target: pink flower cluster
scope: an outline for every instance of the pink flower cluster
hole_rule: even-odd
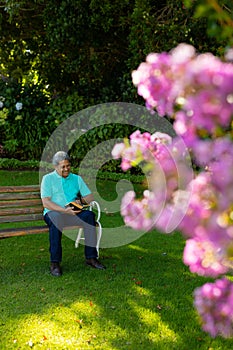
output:
[[[148,231],[155,226],[154,221],[156,220],[155,215],[149,211],[149,202],[153,200],[153,193],[145,190],[143,199],[139,200],[135,199],[135,192],[129,191],[125,195],[122,200],[121,207],[121,214],[124,218],[125,224],[137,230],[144,230]]]
[[[184,263],[190,267],[191,272],[195,272],[201,275],[216,277],[231,270],[233,266],[232,262],[233,232],[233,195],[232,191],[233,185],[233,154],[232,143],[216,140],[215,144],[212,148],[212,152],[209,156],[209,166],[208,171],[199,173],[194,180],[190,182],[190,190],[192,193],[186,215],[183,218],[179,226],[184,236],[188,238],[184,252]],[[232,146],[228,149],[224,147],[215,150],[216,144]]]
[[[121,168],[125,171],[130,168],[139,164],[143,161],[150,162],[155,159],[156,154],[160,155],[162,153],[162,149],[166,150],[166,145],[171,144],[172,138],[168,135],[163,133],[157,132],[152,135],[148,132],[142,133],[138,130],[131,134],[130,137],[129,143],[121,143],[115,145],[112,151],[113,158],[117,159],[118,158],[122,158]]]
[[[140,64],[137,70],[132,73],[133,82],[138,88],[138,94],[144,97],[147,107],[151,109],[156,109],[160,116],[166,115],[175,118],[174,128],[178,134],[182,136],[188,146],[192,146],[200,136],[213,135],[216,133],[219,127],[224,128],[230,124],[233,112],[233,93],[232,89],[233,73],[232,63],[225,63],[210,53],[197,55],[194,48],[190,45],[184,44],[180,44],[169,53],[153,54],[149,54],[145,62]]]
[[[184,263],[189,266],[191,272],[214,278],[232,271],[233,265],[233,138],[232,130],[233,122],[233,63],[223,61],[209,53],[197,55],[193,46],[181,44],[169,53],[152,54],[132,73],[133,83],[137,86],[139,95],[143,96],[149,109],[156,110],[160,116],[167,116],[174,119],[174,129],[179,137],[172,139],[166,134],[154,134],[135,132],[128,142],[116,145],[113,150],[113,157],[122,159],[122,169],[126,170],[135,165],[140,165],[146,174],[150,173],[148,180],[150,190],[145,191],[143,198],[138,200],[134,192],[127,193],[122,202],[121,211],[126,224],[136,229],[148,230],[156,227],[165,232],[170,232],[177,228],[182,232],[186,241],[183,258]],[[233,283],[224,277],[213,284],[208,283],[195,291],[195,305],[203,321],[203,329],[213,336],[221,335],[225,337],[233,336]],[[200,168],[194,177],[187,163],[186,146],[190,150],[194,163]],[[179,143],[182,138],[184,144]]]
[[[195,300],[194,303],[202,319],[203,329],[207,332],[213,337],[220,335],[227,338],[233,336],[233,283],[225,277],[221,279],[217,280],[213,283],[207,283],[203,286],[195,290],[194,295]]]
[[[127,225],[135,229],[142,229],[147,231],[154,227],[158,227],[166,232],[170,232],[173,228],[177,226],[184,214],[188,195],[187,185],[192,177],[192,172],[188,163],[186,163],[186,154],[183,149],[184,145],[176,140],[175,143],[169,135],[157,132],[152,135],[147,132],[143,133],[136,131],[131,135],[128,143],[124,143],[116,144],[112,150],[112,154],[115,159],[122,158],[121,166],[123,170],[128,170],[131,166],[140,165],[147,176],[150,190],[145,191],[142,200],[138,200],[133,192],[127,193],[124,197],[121,206],[121,212]],[[183,201],[180,197],[185,197]]]
[[[190,270],[192,273],[196,273],[200,275],[208,275],[215,278],[222,274],[226,273],[228,271],[227,260],[226,252],[221,249],[212,242],[201,238],[197,238],[193,239],[188,239],[185,246],[183,259],[185,264],[190,266]]]

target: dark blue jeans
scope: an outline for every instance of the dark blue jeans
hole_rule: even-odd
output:
[[[97,241],[95,222],[95,215],[92,211],[84,210],[79,213],[75,215],[64,214],[56,211],[50,211],[45,214],[44,219],[47,224],[49,228],[49,233],[50,249],[49,247],[50,255],[50,261],[60,263],[62,260],[62,246],[61,241],[62,235],[62,231],[64,227],[73,226],[82,226],[84,230],[85,244],[85,255],[86,259],[95,258],[98,256],[96,247]]]

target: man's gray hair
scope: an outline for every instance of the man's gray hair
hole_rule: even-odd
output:
[[[59,162],[64,160],[68,160],[70,162],[71,160],[68,154],[69,153],[67,153],[63,151],[59,151],[53,156],[52,163],[55,166],[59,165]]]

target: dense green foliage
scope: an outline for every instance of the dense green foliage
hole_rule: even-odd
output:
[[[4,149],[8,154],[20,158],[35,158],[39,159],[49,132],[52,131],[48,124],[46,109],[48,98],[44,92],[41,85],[23,85],[12,80],[7,83],[7,84],[0,80],[0,98],[2,99],[3,107],[0,111],[0,130],[2,130]],[[23,103],[21,108],[17,110],[17,104]]]
[[[209,40],[206,34],[206,20],[199,20],[193,17],[193,9],[185,8],[182,0],[160,0],[155,2],[150,0],[131,2],[127,0],[119,1],[106,1],[94,0],[90,1],[80,0],[64,0],[58,5],[57,1],[51,0],[49,1],[5,1],[7,10],[2,5],[1,12],[1,28],[4,33],[1,44],[1,56],[2,71],[5,76],[10,76],[20,81],[34,79],[48,85],[49,90],[54,94],[70,90],[82,91],[81,95],[97,98],[108,101],[122,99],[121,85],[127,75],[130,80],[130,73],[145,57],[150,52],[157,51],[170,50],[179,43],[184,41],[192,44],[199,50],[216,50],[217,46],[215,42]]]
[[[58,3],[54,0],[46,1],[6,0],[0,2],[0,29],[2,34],[0,49],[0,131],[1,137],[0,141],[6,156],[23,159],[32,158],[39,159],[48,138],[56,127],[69,116],[87,107],[101,103],[117,101],[144,104],[132,84],[131,74],[150,52],[168,51],[181,42],[191,43],[199,51],[210,51],[221,56],[231,33],[231,20],[232,6],[230,0],[221,0],[220,13],[211,4],[203,6],[204,0],[194,2],[179,0],[137,1],[123,0],[119,1],[99,0],[64,0]],[[17,111],[15,105],[22,102],[22,109]],[[126,134],[124,124],[119,132]],[[216,16],[220,16],[222,31]],[[207,29],[212,36],[208,36]],[[100,137],[95,135],[95,140]]]
[[[184,3],[188,8],[194,6],[195,10],[195,18],[205,18],[207,22],[207,33],[209,37],[215,38],[216,41],[221,44],[219,53],[221,53],[221,49],[224,49],[224,45],[228,44],[226,45],[231,48],[233,44],[233,4],[232,0],[197,0],[194,2],[191,0],[184,0]]]
[[[87,179],[91,178],[104,179],[108,179],[114,181],[118,181],[122,179],[129,180],[134,183],[143,183],[145,180],[145,175],[141,173],[141,169],[137,169],[133,172],[130,171],[124,172],[120,168],[118,163],[111,162],[111,163],[106,165],[102,167],[96,171],[90,167],[87,169],[82,169],[82,174]],[[25,171],[32,172],[32,173],[36,170],[45,170],[49,172],[53,170],[53,166],[50,164],[44,164],[39,161],[33,160],[28,160],[22,161],[17,159],[11,158],[0,158],[0,173],[6,171],[22,171],[25,175]],[[79,168],[74,166],[73,165],[72,170],[75,174],[79,172]],[[8,176],[5,181],[7,185]],[[2,179],[1,181],[1,185],[4,185]]]

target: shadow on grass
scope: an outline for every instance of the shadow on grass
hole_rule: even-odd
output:
[[[198,349],[230,349],[233,345],[233,340],[213,339],[201,331],[193,306],[192,293],[196,287],[203,284],[206,280],[191,274],[182,262],[183,240],[179,235],[166,236],[152,231],[129,245],[118,248],[100,250],[100,258],[107,267],[107,271],[97,271],[84,265],[83,246],[75,250],[73,241],[63,236],[63,277],[54,279],[49,273],[48,254],[47,248],[48,244],[46,235],[13,238],[0,241],[0,274],[1,288],[0,292],[1,314],[0,326],[2,349],[26,349],[30,348],[39,349],[175,349],[183,350]]]

